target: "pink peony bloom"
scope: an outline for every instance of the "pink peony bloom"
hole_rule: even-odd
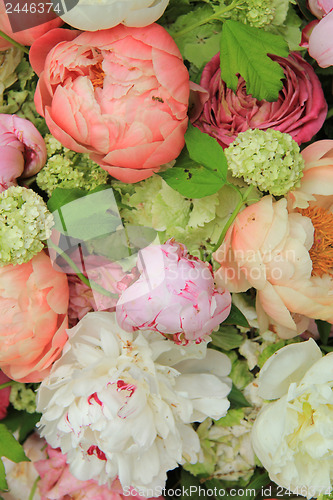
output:
[[[137,182],[150,176],[164,164],[176,158],[184,146],[184,135],[187,125],[187,113],[189,94],[189,76],[178,49],[171,36],[160,25],[154,24],[143,28],[132,28],[120,25],[108,30],[82,33],[63,29],[53,30],[35,42],[30,51],[31,64],[40,77],[35,96],[35,101],[38,112],[43,115],[52,134],[65,146],[77,152],[90,153],[91,158],[114,177],[125,182]]]
[[[138,495],[136,491],[129,489],[124,497],[122,488],[118,480],[115,480],[109,488],[107,485],[99,485],[97,481],[91,480],[82,481],[74,477],[69,470],[69,466],[66,462],[67,459],[66,454],[63,454],[60,449],[54,449],[48,445],[46,450],[47,454],[47,458],[33,463],[41,479],[38,484],[38,489],[42,500],[126,500],[127,497],[130,500],[147,500],[143,497]],[[156,500],[163,500],[162,496]]]
[[[231,297],[229,292],[225,290],[217,290],[214,285],[214,279],[210,265],[188,254],[186,247],[170,239],[166,244],[158,246],[150,246],[140,251],[138,259],[138,269],[142,273],[139,279],[124,291],[117,305],[116,309],[118,322],[124,330],[131,331],[142,329],[150,329],[156,331],[178,343],[200,342],[209,336],[215,328],[228,317],[231,306]]]
[[[72,270],[67,268],[69,288],[69,302],[68,315],[70,328],[74,326],[89,312],[96,311],[114,311],[117,302],[121,294],[133,281],[140,276],[136,268],[126,274],[120,265],[105,258],[93,255],[84,256],[84,273],[88,279],[93,281],[108,291],[117,296],[115,298],[106,296],[91,288],[87,285],[75,274],[71,274]],[[76,256],[71,255],[71,257],[77,265],[81,266]]]
[[[6,10],[6,5],[8,2],[4,0],[0,0],[0,30],[17,42],[23,45],[30,45],[41,36],[50,30],[58,27],[63,24],[63,21],[58,17],[28,29],[17,31],[14,34]],[[12,44],[3,38],[0,37],[0,50],[5,50],[12,46]],[[45,4],[45,9],[48,9],[48,2],[44,0],[39,0],[37,5]],[[21,12],[23,26],[24,25],[27,14]],[[23,4],[16,3],[12,3],[12,10],[19,4],[22,9]],[[38,13],[32,13],[32,14],[36,20]],[[41,19],[42,22],[45,19]]]
[[[0,114],[0,192],[5,190],[12,185],[17,185],[16,180],[21,177],[23,178],[30,177],[39,172],[44,165],[47,157],[46,148],[44,140],[34,125],[29,121],[14,115],[4,114]]]
[[[242,292],[254,287],[257,291],[257,307],[258,320],[261,330],[269,328],[277,333],[280,337],[289,338],[303,332],[308,326],[308,318],[320,319],[333,323],[333,214],[317,204],[299,212],[288,212],[286,198],[275,202],[271,196],[267,196],[243,210],[228,231],[225,240],[214,256],[221,266],[215,275],[217,283],[234,292]]]
[[[286,58],[271,55],[271,59],[278,62],[283,69],[285,76],[284,85],[276,102],[259,101],[246,93],[246,85],[243,78],[239,77],[236,93],[226,87],[225,83],[221,80],[220,63],[220,57],[217,53],[203,70],[200,84],[209,94],[201,112],[194,122],[199,129],[217,139],[223,148],[233,142],[239,133],[251,128],[258,128],[264,130],[271,128],[290,134],[298,144],[309,141],[320,129],[326,117],[327,111],[327,104],[318,78],[312,68],[298,53],[294,52]],[[194,115],[197,116],[197,110],[193,110]]]
[[[318,65],[324,68],[328,67],[333,65],[333,51],[332,40],[333,18],[333,12],[330,12],[321,19],[314,27],[310,33],[307,33],[307,27],[305,27],[303,31],[305,31],[308,39],[308,51],[311,57],[312,57],[317,61]]]
[[[11,390],[11,386],[9,386],[2,389],[0,389],[0,420],[1,420],[6,417],[7,413],[7,408],[9,405],[9,398]],[[1,385],[11,380],[11,379],[6,376],[1,370],[0,373],[0,385]]]
[[[8,265],[0,268],[0,314],[2,319],[0,326],[0,367],[6,375],[19,382],[40,382],[49,372],[52,364],[60,355],[67,338],[66,330],[67,326],[68,288],[66,275],[54,269],[48,256],[43,250],[28,262],[21,265]]]

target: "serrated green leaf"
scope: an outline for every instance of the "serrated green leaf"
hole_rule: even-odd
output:
[[[222,324],[223,325],[236,325],[247,328],[251,328],[246,318],[242,312],[232,303],[230,313],[228,317],[226,319]]]
[[[228,401],[229,399],[232,408],[236,408],[251,407],[252,405],[247,401],[242,392],[233,385],[231,390],[228,396]]]
[[[330,333],[332,328],[332,324],[328,323],[325,321],[319,320],[315,320],[316,323],[322,344],[327,345]]]
[[[23,461],[29,461],[28,457],[25,454],[22,446],[16,440],[11,433],[4,424],[0,424],[0,457],[4,456],[10,460],[16,463]]]
[[[8,485],[6,479],[6,474],[4,465],[0,457],[0,491],[3,491],[8,490]]]
[[[180,480],[180,485],[184,494],[183,496],[182,494],[181,500],[183,500],[186,498],[188,498],[188,494],[185,494],[186,490],[190,491],[191,487],[194,488],[195,486],[198,490],[199,489],[200,481],[199,479],[183,469],[182,468]]]
[[[218,347],[227,351],[238,347],[243,343],[243,337],[237,331],[234,327],[230,326],[231,327],[225,326],[227,327],[220,327],[219,331],[211,333],[212,344]]]
[[[220,146],[217,140],[207,134],[202,132],[196,127],[190,124],[185,134],[185,140],[188,152],[191,159],[218,175],[225,183],[226,180],[228,167],[226,158],[224,154],[222,146]]]
[[[283,84],[281,80],[285,77],[281,66],[276,62],[272,61],[267,54],[272,54],[287,58],[289,52],[287,44],[282,37],[269,33],[257,28],[246,25],[240,22],[229,20],[224,23],[222,32],[220,48],[221,72],[221,77],[229,88],[236,92],[238,81],[237,74],[239,73],[246,82],[247,93],[251,95],[259,100],[276,101],[282,88]]]
[[[216,193],[225,183],[218,173],[194,162],[190,157],[186,149],[184,149],[173,167],[159,174],[167,184],[185,197],[190,198],[202,198]]]

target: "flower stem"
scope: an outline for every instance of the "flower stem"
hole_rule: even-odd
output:
[[[252,184],[245,192],[238,204],[236,206],[230,217],[226,223],[219,238],[219,239],[214,248],[213,251],[214,252],[220,247],[223,241],[228,230],[236,218],[240,210],[245,203],[247,199],[253,188]]]
[[[0,390],[13,385],[16,382],[14,381],[9,381],[0,385]]]
[[[30,493],[28,500],[33,500],[33,498],[35,494],[37,488],[38,482],[41,478],[38,476],[34,482],[31,490]]]
[[[95,282],[86,278],[83,273],[81,273],[79,269],[72,259],[56,245],[50,240],[48,240],[48,246],[52,247],[70,266],[81,280],[84,283],[92,289],[105,296],[118,299],[118,295],[110,292]]]
[[[176,39],[190,32],[194,29],[202,25],[215,20],[220,20],[220,17],[224,17],[224,14],[235,8],[238,4],[240,5],[245,2],[237,0],[234,0],[231,4],[222,8],[218,11],[211,15],[192,24],[177,32],[173,32],[169,30],[170,35],[175,39]]]
[[[27,54],[29,54],[29,50],[23,45],[17,42],[0,30],[0,36],[22,51]]]

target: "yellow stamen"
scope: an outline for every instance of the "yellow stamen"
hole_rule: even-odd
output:
[[[310,218],[314,227],[314,241],[309,253],[313,264],[312,275],[323,277],[324,274],[329,274],[333,276],[333,214],[324,208],[313,205],[307,208],[299,211],[302,215]]]
[[[102,88],[103,86],[104,81],[105,73],[102,68],[102,63],[101,61],[92,67],[91,66],[92,75],[91,82],[94,88],[98,88],[96,87]]]

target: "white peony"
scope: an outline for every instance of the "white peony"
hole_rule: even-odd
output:
[[[204,343],[185,347],[177,345],[152,331],[127,333],[116,324],[115,313],[97,312],[87,314],[75,327],[68,331],[69,339],[64,349],[62,357],[55,363],[49,376],[43,380],[38,392],[37,410],[43,414],[40,423],[41,433],[53,448],[60,447],[63,453],[67,453],[71,471],[79,480],[96,479],[102,484],[118,476],[123,487],[133,486],[138,489],[163,487],[166,479],[166,472],[186,460],[192,463],[197,462],[200,449],[199,438],[190,423],[203,421],[207,416],[217,419],[226,414],[229,404],[227,397],[231,387],[231,380],[227,377],[231,368],[230,358],[219,352],[208,349]]]
[[[333,352],[323,357],[319,348],[312,338],[306,342],[288,345],[273,354],[263,367],[259,376],[259,395],[265,399],[278,399],[274,402],[265,405],[256,419],[252,433],[252,441],[255,452],[273,481],[292,492],[309,498],[318,497],[320,493],[330,493],[333,477]]]
[[[143,27],[151,24],[161,17],[170,0],[79,0],[76,6],[64,14],[60,16],[64,21],[73,27],[81,30],[92,31],[107,29],[111,28],[121,23],[133,27]]]

